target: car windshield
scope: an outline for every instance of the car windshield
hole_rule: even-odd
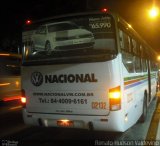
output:
[[[52,32],[61,31],[67,30],[78,29],[79,27],[73,23],[67,23],[63,22],[65,23],[60,23],[49,25],[48,26],[48,32]]]
[[[23,43],[25,44],[23,50],[23,63],[31,63],[35,62],[40,63],[49,63],[60,62],[64,63],[74,61],[79,62],[88,61],[88,62],[96,60],[97,61],[102,60],[102,58],[108,58],[117,52],[116,44],[116,40],[115,25],[114,20],[112,16],[108,14],[92,14],[66,17],[57,19],[54,19],[40,24],[36,24],[29,29],[25,30],[22,35],[23,35]],[[39,29],[43,27],[46,26],[48,30],[44,33],[33,33]]]

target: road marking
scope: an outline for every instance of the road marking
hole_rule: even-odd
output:
[[[160,121],[159,121],[157,133],[156,138],[156,140],[160,140]]]
[[[159,90],[156,94],[157,97],[160,97],[160,92]]]
[[[160,141],[160,120],[159,118],[158,130],[157,131],[156,140]],[[159,103],[157,108],[159,113],[160,113],[159,110],[160,112],[160,103]]]
[[[146,140],[152,140],[150,141],[155,140],[156,140],[156,138],[158,130],[158,125],[160,128],[159,124],[159,120],[160,114],[159,109],[160,111],[160,103],[158,100],[158,105],[157,105],[152,117],[152,118],[148,131],[146,138]]]

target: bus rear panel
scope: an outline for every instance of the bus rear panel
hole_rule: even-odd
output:
[[[126,37],[121,30],[121,26],[127,27],[128,25],[122,21],[120,26],[120,17],[110,13],[92,12],[90,13],[86,13],[57,17],[43,21],[39,21],[27,26],[26,27],[23,33],[23,41],[24,45],[23,52],[22,77],[22,90],[23,116],[25,123],[30,125],[50,127],[59,127],[76,128],[109,131],[119,131],[124,132],[138,121],[139,118],[144,115],[145,101],[149,105],[153,98],[149,95],[153,90],[155,95],[156,81],[155,71],[152,73],[149,68],[149,62],[143,58],[148,64],[148,68],[142,71],[142,66],[136,73],[136,62],[137,58],[142,59],[142,56],[134,53],[134,49],[130,43],[134,41],[129,41],[130,36]],[[125,29],[131,32],[145,47],[146,46],[136,33],[129,27]],[[127,50],[123,49],[125,43],[130,45]],[[128,52],[132,57],[127,56]],[[129,70],[131,66],[133,70]],[[129,47],[131,50],[129,53]]]

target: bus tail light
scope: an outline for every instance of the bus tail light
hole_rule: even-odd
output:
[[[26,97],[21,97],[21,101],[24,105],[26,102]]]
[[[25,106],[26,108],[26,101],[25,92],[22,88],[21,95],[21,102],[24,108]]]
[[[32,21],[29,19],[25,21],[25,24],[28,25],[32,24]]]
[[[121,97],[120,86],[110,89],[109,90],[109,96],[110,110],[113,111],[120,110],[121,108]]]
[[[108,8],[103,8],[102,7],[101,12],[108,12]]]

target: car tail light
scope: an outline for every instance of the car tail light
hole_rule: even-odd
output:
[[[22,89],[21,94],[21,103],[23,107],[26,107],[26,101],[25,90]]]
[[[17,81],[16,80],[15,85],[18,89],[20,87],[20,83],[21,82]]]
[[[21,98],[19,94],[18,96],[16,96],[4,97],[3,100],[5,102],[11,101],[18,100]]]
[[[121,97],[120,86],[110,89],[109,90],[109,96],[110,110],[113,111],[120,110],[121,108]]]
[[[12,83],[0,83],[0,86],[7,86],[11,84]]]

